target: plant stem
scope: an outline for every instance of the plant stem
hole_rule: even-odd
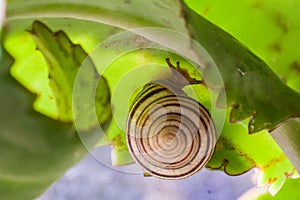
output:
[[[292,118],[284,122],[278,127],[272,131],[271,130],[271,135],[273,138],[281,148],[299,173],[300,171],[300,148],[299,144],[300,140],[300,118]]]

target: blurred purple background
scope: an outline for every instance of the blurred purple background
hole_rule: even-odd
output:
[[[171,200],[199,200],[203,199],[208,200],[227,200],[236,199],[246,191],[254,186],[252,179],[254,172],[253,170],[243,175],[234,177],[226,175],[224,172],[216,171],[211,171],[203,169],[198,173],[186,179],[173,181],[167,180],[162,180],[151,177],[145,177],[140,173],[130,173],[126,172],[127,168],[131,170],[138,167],[135,165],[124,167],[116,167],[113,169],[107,165],[110,161],[110,146],[100,147],[93,150],[92,155],[101,155],[101,163],[91,155],[86,156],[82,161],[72,168],[68,170],[64,176],[50,187],[38,200],[79,200],[83,199],[94,200],[112,200],[116,199],[129,200],[135,199],[152,200],[152,199]]]

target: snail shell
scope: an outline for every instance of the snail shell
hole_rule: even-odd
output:
[[[214,146],[216,142],[216,134],[214,125],[210,115],[204,106],[192,98],[187,96],[182,90],[174,88],[171,83],[167,88],[165,84],[149,83],[143,87],[142,91],[137,96],[130,110],[127,121],[127,144],[131,154],[140,167],[155,177],[165,179],[180,179],[190,176],[200,170],[208,162],[212,155],[214,150]]]

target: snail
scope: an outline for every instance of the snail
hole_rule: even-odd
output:
[[[194,99],[185,94],[182,89],[184,84],[174,72],[172,78],[165,80],[160,80],[148,83],[143,88],[137,95],[131,107],[127,118],[126,135],[127,145],[132,156],[138,165],[152,176],[163,179],[180,179],[188,177],[194,174],[204,167],[213,154],[216,141],[216,133],[213,121],[208,111],[204,106]],[[179,62],[177,62],[177,68],[171,64],[170,59],[166,58],[167,63],[172,70],[176,69],[179,72],[187,79],[190,84],[203,83],[189,77],[186,72],[180,69]]]

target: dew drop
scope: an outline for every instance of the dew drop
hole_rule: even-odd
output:
[[[242,70],[243,69],[238,68],[237,71],[239,72],[241,76],[243,76],[247,73]]]

